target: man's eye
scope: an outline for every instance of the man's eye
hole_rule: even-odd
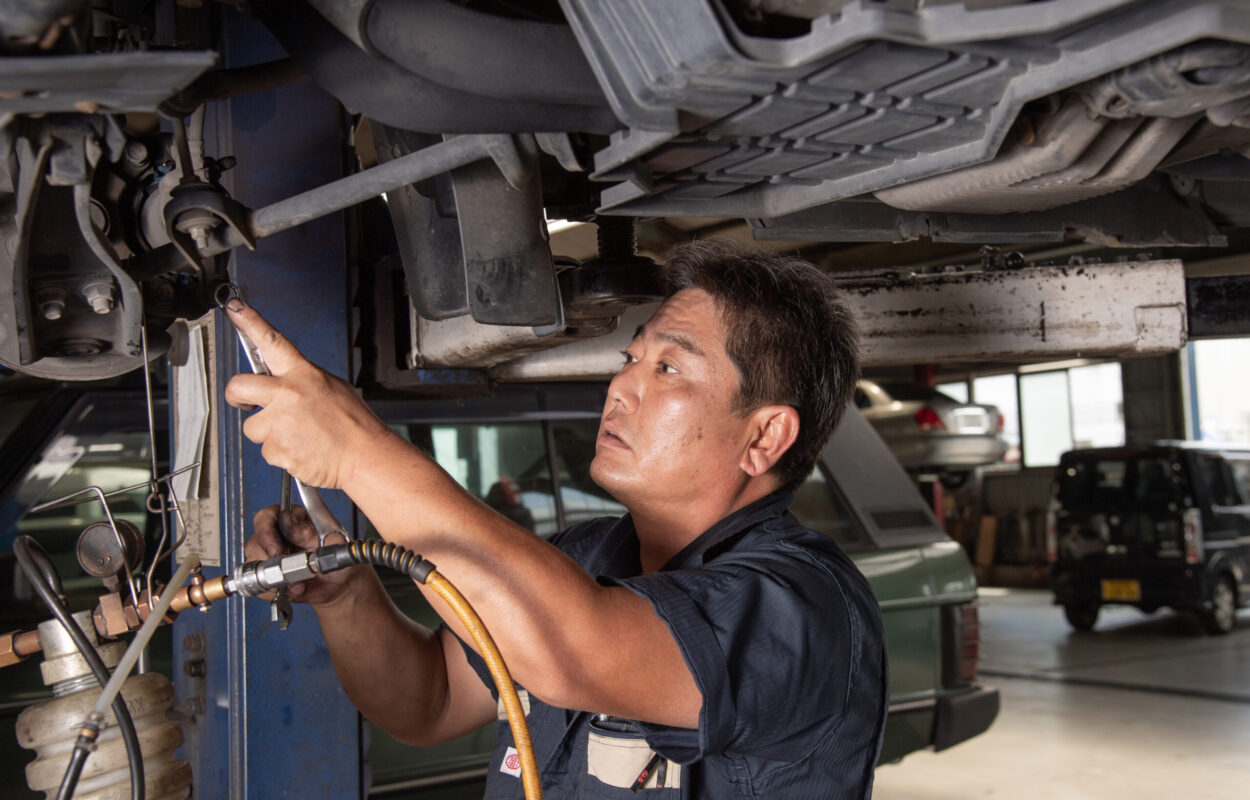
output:
[[[621,354],[624,360],[624,364],[628,365],[629,364],[635,363],[637,359],[628,351],[621,351]]]
[[[675,374],[678,372],[677,369],[670,364],[662,361],[658,363],[659,372],[660,370],[662,373],[671,374]]]

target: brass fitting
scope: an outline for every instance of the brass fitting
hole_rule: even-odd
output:
[[[15,641],[19,632],[15,631],[0,636],[0,667],[12,665],[21,661],[22,657],[17,654],[15,645]]]
[[[124,605],[118,592],[101,596],[99,603],[93,611],[93,623],[100,636],[108,638],[115,638],[131,630]]]
[[[38,635],[36,631],[22,632],[20,630],[0,635],[0,668],[21,662],[30,655],[41,650],[41,646],[38,640]]]
[[[119,592],[103,595],[92,614],[93,622],[99,635],[106,638],[116,638],[124,634],[138,629],[151,614],[148,602],[148,592],[145,590],[140,593],[138,606],[131,602],[123,600]],[[176,611],[170,610],[163,619],[163,623],[172,623],[176,616]]]

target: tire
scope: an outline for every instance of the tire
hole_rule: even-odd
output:
[[[1236,614],[1237,604],[1236,591],[1231,577],[1227,575],[1221,575],[1217,580],[1212,590],[1212,600],[1211,607],[1204,611],[1202,615],[1204,626],[1211,635],[1226,635],[1236,626]]]
[[[1068,622],[1075,630],[1085,632],[1091,631],[1095,627],[1100,608],[1097,604],[1069,604],[1064,606],[1064,611]]]

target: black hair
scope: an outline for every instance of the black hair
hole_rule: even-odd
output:
[[[733,243],[719,240],[702,240],[672,247],[665,256],[664,275],[668,297],[684,289],[699,289],[711,295],[724,320],[726,331],[725,350],[739,372],[739,389],[733,409],[743,415],[763,406],[777,404],[795,407],[801,420],[797,439],[774,468],[781,490],[794,491],[807,477],[850,402],[859,373],[860,347],[853,313],[830,277],[808,262],[797,257],[745,250]]]

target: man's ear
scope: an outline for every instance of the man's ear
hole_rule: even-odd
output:
[[[800,425],[798,411],[791,406],[771,405],[758,408],[750,414],[752,438],[740,464],[744,472],[753,477],[762,476],[774,467],[784,454],[796,441]]]

